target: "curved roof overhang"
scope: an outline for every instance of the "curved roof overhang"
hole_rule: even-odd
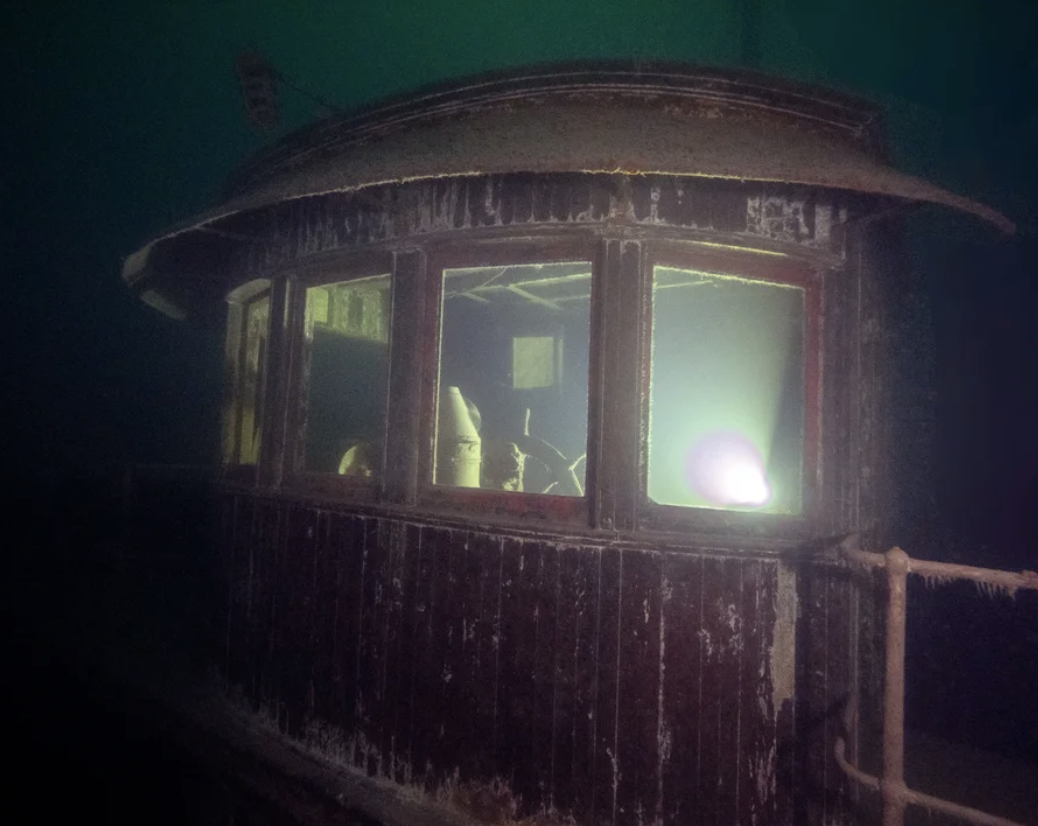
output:
[[[494,76],[431,88],[349,116],[335,116],[295,133],[252,159],[231,178],[223,203],[171,228],[125,260],[122,277],[132,286],[146,279],[155,245],[193,245],[231,218],[294,200],[428,178],[515,173],[556,173],[563,172],[651,174],[794,184],[942,205],[974,215],[1010,233],[1014,224],[993,209],[896,170],[885,162],[877,108],[849,97],[753,75],[692,68],[654,65],[637,67],[555,67]]]

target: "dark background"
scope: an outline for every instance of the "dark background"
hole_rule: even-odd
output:
[[[261,49],[280,70],[313,92],[347,108],[425,83],[522,63],[585,58],[640,58],[741,66],[852,91],[882,104],[887,112],[892,158],[900,168],[998,208],[1019,224],[1016,237],[1004,238],[976,221],[925,207],[908,218],[903,249],[904,293],[896,308],[895,431],[899,477],[894,534],[913,555],[1015,569],[1038,567],[1031,521],[1038,488],[1038,340],[1034,323],[1038,276],[1038,63],[1034,4],[1020,0],[846,0],[590,0],[355,2],[344,0],[108,0],[102,4],[49,0],[5,15],[2,52],[3,219],[0,224],[4,501],[13,508],[4,528],[9,570],[7,603],[32,603],[36,616],[53,616],[60,594],[45,573],[94,561],[113,527],[96,516],[117,503],[119,474],[126,461],[203,464],[216,459],[223,329],[217,324],[171,322],[132,298],[119,280],[121,259],[163,227],[211,204],[225,176],[248,152],[321,113],[309,100],[286,94],[279,133],[260,139],[246,126],[234,71],[234,57],[246,46]],[[919,726],[1036,761],[1038,629],[1022,624],[1000,601],[986,607],[967,593],[960,609],[937,605],[919,618],[935,635],[916,644],[926,675],[910,686],[910,712]],[[21,716],[37,719],[55,704],[23,686],[53,678],[21,615],[13,621],[24,657]],[[982,665],[937,672],[935,662],[962,650],[969,640],[980,643]],[[950,697],[971,698],[959,722],[936,713],[935,684]],[[996,723],[1003,705],[1016,723]],[[68,741],[57,723],[52,742]]]

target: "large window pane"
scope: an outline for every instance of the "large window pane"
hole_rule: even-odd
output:
[[[664,504],[796,514],[802,509],[804,406],[804,291],[795,286],[658,266],[654,271],[648,494],[652,501]]]
[[[307,288],[305,331],[309,368],[304,465],[306,470],[369,478],[378,474],[384,430],[390,318],[390,276],[375,277]]]
[[[583,496],[585,478],[591,265],[587,262],[452,269],[444,272],[434,481],[437,485]]]

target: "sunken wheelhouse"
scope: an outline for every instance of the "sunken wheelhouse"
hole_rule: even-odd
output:
[[[682,823],[713,818],[733,823],[847,820],[850,787],[832,758],[840,720],[830,712],[855,688],[864,640],[846,571],[823,553],[850,533],[881,543],[888,453],[884,438],[883,315],[898,276],[881,265],[882,240],[899,209],[922,201],[950,206],[1005,226],[999,214],[885,166],[876,110],[854,99],[756,76],[677,66],[542,67],[437,87],[294,132],[232,175],[222,205],[164,234],[127,259],[123,278],[144,300],[177,317],[228,305],[223,461],[216,493],[224,513],[223,568],[227,596],[217,664],[229,701],[342,775],[357,795],[351,804],[385,822],[403,822],[386,789],[417,788],[408,805],[439,817],[543,817],[545,822]]]

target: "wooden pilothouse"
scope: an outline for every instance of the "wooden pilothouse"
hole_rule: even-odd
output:
[[[695,823],[849,823],[857,794],[833,755],[851,695],[869,701],[862,650],[873,643],[848,570],[832,553],[841,542],[882,546],[889,445],[885,442],[884,313],[899,284],[879,253],[899,209],[920,202],[947,205],[1007,228],[1001,215],[887,166],[877,110],[851,98],[755,76],[679,65],[541,67],[436,87],[353,114],[334,116],[284,138],[233,174],[221,205],[156,238],[126,261],[123,278],[141,298],[174,317],[228,306],[223,462],[214,490],[223,517],[220,541],[225,602],[213,641],[226,716],[208,735],[236,745],[233,776],[304,821],[335,802],[380,822]],[[857,734],[846,744],[849,761],[865,760],[874,743]]]

